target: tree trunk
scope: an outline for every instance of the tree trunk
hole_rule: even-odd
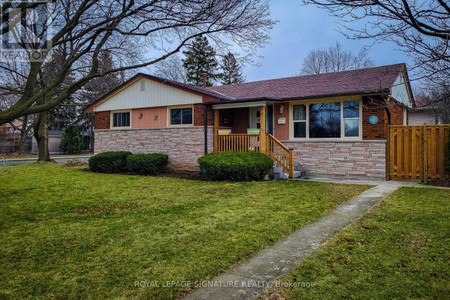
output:
[[[89,134],[90,152],[94,153],[94,114],[91,114],[89,117]]]
[[[19,156],[24,155],[25,153],[25,142],[27,137],[28,129],[28,115],[25,115],[22,120],[22,124],[21,135],[19,141],[19,147],[18,151]]]
[[[37,115],[37,119],[34,126],[34,135],[36,139],[38,147],[38,161],[50,161],[49,151],[48,146],[48,131],[47,116],[47,112],[42,112]]]

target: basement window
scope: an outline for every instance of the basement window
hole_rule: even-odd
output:
[[[112,127],[130,127],[130,112],[114,112],[113,115],[113,122]]]

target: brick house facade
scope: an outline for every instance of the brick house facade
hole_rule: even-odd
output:
[[[385,150],[388,125],[407,124],[407,107],[412,101],[409,84],[404,81],[404,86],[394,85],[407,72],[402,64],[358,70],[309,76],[301,76],[207,88],[197,87],[144,74],[139,74],[89,107],[86,111],[95,114],[94,124],[95,132],[95,153],[106,151],[127,150],[136,153],[160,152],[169,154],[169,167],[175,170],[198,171],[197,159],[206,152],[214,151],[215,131],[216,125],[233,133],[247,135],[247,129],[258,129],[261,121],[259,110],[263,106],[268,113],[266,130],[286,146],[294,149],[294,166],[305,174],[356,177],[385,177],[386,158]],[[323,104],[324,109],[320,116],[319,123],[310,123],[309,112],[313,104]],[[306,107],[302,117],[294,116],[294,106]],[[344,106],[351,102],[354,108],[351,117],[345,115]],[[341,132],[333,131],[333,139],[325,135],[330,126],[337,126]],[[323,126],[317,138],[311,131],[311,126]],[[346,135],[349,124],[354,127],[352,135]],[[332,107],[340,107],[340,117],[338,111],[327,111]],[[377,116],[378,122],[368,122],[372,116]],[[297,130],[306,130],[306,135],[298,135]],[[394,91],[397,98],[393,98]]]

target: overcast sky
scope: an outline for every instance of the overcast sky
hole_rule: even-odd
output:
[[[342,34],[337,31],[339,21],[336,17],[330,16],[324,11],[314,6],[302,6],[300,0],[270,0],[272,18],[279,21],[275,26],[271,32],[272,39],[269,45],[264,48],[259,50],[258,54],[263,57],[255,59],[261,66],[249,66],[245,67],[244,72],[248,81],[252,81],[284,77],[293,76],[299,73],[303,59],[313,49],[328,47],[338,41],[342,44],[345,50],[353,50],[357,52],[363,47],[372,44],[366,40],[359,41],[351,40],[347,40]],[[383,65],[403,62],[408,63],[408,57],[403,53],[395,50],[395,45],[388,43],[381,43],[373,46],[369,51],[369,55],[376,65]]]

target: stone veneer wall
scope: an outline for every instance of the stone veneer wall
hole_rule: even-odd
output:
[[[282,141],[287,146],[294,149],[294,160],[295,170],[301,170],[303,174],[334,176],[345,176],[349,178],[361,178],[368,177],[385,178],[386,156],[385,141],[366,141],[344,142],[296,142]]]
[[[177,127],[157,128],[135,129],[111,130],[95,130],[95,153],[110,151],[129,151],[133,153],[163,153],[169,155],[169,168],[175,170],[199,171],[197,161],[198,157],[204,155],[204,127],[192,126],[194,127]],[[212,152],[213,148],[213,128],[208,126],[208,152]]]

